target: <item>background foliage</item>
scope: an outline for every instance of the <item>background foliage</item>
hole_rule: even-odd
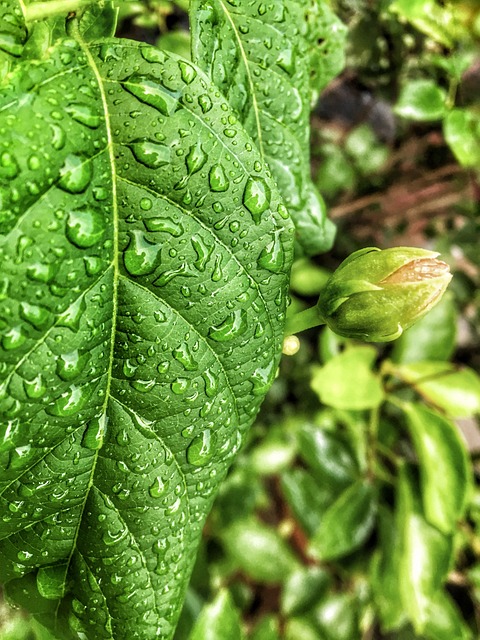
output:
[[[333,251],[318,257],[319,247],[298,249],[292,273],[290,313],[314,303],[332,269],[350,252],[362,246],[412,244],[440,250],[454,272],[453,284],[441,304],[391,346],[367,346],[334,336],[328,329],[307,332],[296,355],[282,358],[280,370],[245,445],[226,478],[208,519],[176,636],[177,640],[251,640],[466,639],[480,635],[480,497],[477,474],[480,405],[479,350],[478,155],[480,130],[478,52],[480,17],[475,3],[425,0],[371,3],[359,1],[331,5],[347,26],[345,72],[322,92],[322,83],[294,78],[315,103],[312,121],[312,182],[324,196],[338,228]],[[121,3],[120,33],[190,55],[184,4],[152,0],[148,3]],[[2,640],[49,639],[42,627],[3,608]],[[255,138],[247,103],[239,105],[234,82],[226,74],[224,90]],[[298,180],[305,180],[306,157],[301,158]],[[275,162],[278,151],[266,149],[264,154]],[[339,60],[332,62],[332,76],[340,71]],[[267,106],[259,121],[273,117]]]

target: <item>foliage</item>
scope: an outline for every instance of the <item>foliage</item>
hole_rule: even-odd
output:
[[[473,466],[458,425],[480,415],[480,380],[472,360],[454,361],[460,311],[472,303],[472,290],[458,274],[451,294],[392,345],[362,345],[325,329],[307,332],[296,355],[279,360],[286,312],[292,318],[324,288],[334,259],[310,259],[332,246],[334,230],[310,173],[309,111],[320,92],[342,68],[345,51],[351,60],[364,24],[378,24],[360,0],[354,17],[337,5],[350,26],[349,38],[328,2],[191,1],[191,55],[185,55],[186,32],[166,29],[185,2],[112,3],[90,6],[81,0],[28,4],[24,15],[15,0],[2,0],[1,83],[0,333],[2,519],[0,523],[0,576],[7,600],[34,615],[0,609],[0,636],[14,640],[161,638],[165,640],[356,640],[363,638],[447,640],[477,638],[480,589],[480,505]],[[415,70],[404,57],[391,74],[398,83],[397,115],[429,125],[438,119],[460,164],[475,168],[476,145],[464,133],[478,128],[476,105],[456,103],[454,93],[479,37],[465,18],[469,3],[379,2],[379,12],[397,44],[413,34],[416,42],[435,41],[449,56],[422,55]],[[350,173],[324,162],[315,181],[329,196],[373,179],[390,152],[363,124],[349,134],[343,149],[331,138],[328,148],[340,168],[350,159]],[[450,244],[458,241],[478,264],[474,219],[438,243],[451,263]],[[156,47],[112,35],[145,28]],[[372,70],[378,41],[371,38],[360,63]],[[341,235],[340,248],[356,242]]]

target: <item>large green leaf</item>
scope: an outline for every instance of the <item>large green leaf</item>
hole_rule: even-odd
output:
[[[171,637],[180,610],[201,529],[217,489],[275,374],[281,345],[287,281],[293,235],[287,212],[252,142],[217,89],[192,64],[143,44],[109,39],[89,43],[66,38],[47,50],[42,60],[20,62],[1,90],[0,122],[3,165],[1,174],[0,289],[1,473],[0,578],[15,599],[23,602],[62,637],[126,640]]]
[[[331,13],[325,2],[301,2],[290,0],[272,3],[265,3],[255,0],[192,0],[191,7],[193,59],[206,70],[218,85],[256,142],[262,157],[268,164],[295,222],[298,242],[306,253],[311,255],[330,249],[334,234],[333,225],[326,217],[325,207],[311,180],[309,157],[309,116],[312,91],[316,91],[341,70],[343,61],[339,58],[338,40],[345,36],[345,28]]]

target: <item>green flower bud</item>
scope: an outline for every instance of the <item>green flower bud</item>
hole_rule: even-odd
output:
[[[317,305],[317,311],[325,323],[337,334],[366,341],[379,342],[394,340],[406,329],[422,317],[440,300],[452,277],[447,264],[437,259],[438,253],[418,248],[397,247],[389,249],[367,248],[355,252],[344,261],[329,279]]]

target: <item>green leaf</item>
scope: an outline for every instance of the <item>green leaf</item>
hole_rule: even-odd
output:
[[[226,589],[222,589],[211,604],[205,606],[202,611],[189,637],[189,640],[241,640],[243,636],[241,626],[240,616],[232,601],[230,594]]]
[[[403,88],[395,107],[396,114],[403,117],[417,121],[435,121],[441,119],[445,113],[445,104],[446,96],[445,91],[432,80],[427,79],[409,80]]]
[[[261,620],[256,626],[249,637],[250,637],[250,640],[280,640],[280,636],[279,625],[278,620],[273,616],[264,616]]]
[[[322,600],[319,605],[315,608],[313,617],[319,632],[319,637],[323,640],[356,640],[359,636],[358,614],[355,605],[354,597],[348,593],[332,593]]]
[[[313,534],[318,527],[325,511],[335,498],[336,487],[325,487],[320,485],[311,474],[304,469],[300,468],[294,468],[282,474],[281,481],[282,488],[285,498],[295,517],[301,526],[307,534]]]
[[[451,363],[433,362],[427,361],[401,365],[395,368],[395,374],[413,386],[426,400],[440,408],[452,417],[469,417],[480,413],[480,377],[474,370],[467,367],[458,370]]]
[[[192,0],[191,8],[193,60],[207,71],[217,84],[258,146],[263,160],[270,168],[296,226],[297,241],[309,256],[329,249],[333,243],[334,231],[333,224],[327,220],[325,207],[311,180],[309,158],[309,114],[311,94],[310,77],[310,61],[318,67],[314,70],[321,77],[311,81],[316,85],[338,67],[338,53],[334,53],[337,35],[333,29],[329,30],[329,11],[308,2],[304,4],[289,0],[273,3],[239,1],[226,3],[221,0]],[[314,37],[322,39],[322,51],[313,52],[312,41]],[[327,61],[332,54],[335,61],[330,72]],[[319,58],[324,56],[322,70],[318,68]],[[230,124],[226,120],[222,127],[228,132]]]
[[[1,90],[2,153],[0,239],[1,284],[0,289],[1,472],[0,579],[5,583],[18,577],[16,593],[30,609],[38,598],[40,619],[63,637],[127,640],[172,637],[203,525],[217,489],[275,375],[282,341],[288,271],[292,252],[292,228],[270,175],[259,168],[260,158],[229,106],[201,71],[188,62],[145,45],[111,39],[92,44],[67,38],[45,51],[43,60],[19,62]],[[36,570],[65,564],[66,598],[48,601],[37,593]],[[222,118],[227,118],[233,138],[223,132]]]
[[[371,583],[374,600],[381,621],[382,631],[392,631],[402,626],[405,621],[405,613],[401,598],[401,592],[399,580],[399,571],[401,556],[401,552],[399,531],[395,524],[393,516],[385,506],[379,510],[379,545],[372,560],[371,571]]]
[[[395,362],[406,363],[428,360],[448,360],[454,352],[456,337],[457,313],[452,294],[447,291],[437,305],[432,308],[428,313],[400,336],[394,343],[391,357]]]
[[[276,583],[283,582],[291,572],[298,568],[298,561],[288,545],[273,528],[269,527],[251,517],[250,519],[238,520],[222,533],[222,541],[229,554],[236,562],[241,570],[255,580],[267,583]]]
[[[318,427],[306,426],[299,431],[299,453],[310,469],[317,480],[320,486],[339,491],[351,484],[358,476],[358,465],[350,449],[342,438],[337,434]]]
[[[458,32],[459,22],[455,12],[454,6],[445,6],[439,3],[435,0],[395,0],[389,5],[389,10],[397,14],[410,22],[419,30],[437,42],[447,47],[451,47],[455,38],[459,36]]]
[[[357,549],[366,541],[374,526],[377,506],[375,491],[370,482],[361,480],[353,484],[341,493],[337,500],[333,503],[325,513],[320,524],[311,541],[309,552],[313,557],[323,560],[332,560],[348,554]]]
[[[329,360],[323,367],[313,366],[312,373],[311,387],[318,395],[322,403],[339,409],[362,410],[377,407],[383,402],[384,396],[383,389],[379,379],[371,370],[372,366],[377,354],[374,347],[366,346],[360,346],[349,348]]]
[[[414,444],[419,460],[423,507],[426,520],[446,534],[453,532],[459,518],[463,515],[471,487],[471,468],[464,443],[456,426],[445,418],[420,404],[403,404],[410,434]]]
[[[474,110],[457,108],[450,111],[446,116],[444,123],[444,134],[447,142],[461,165],[468,168],[475,168],[479,166],[480,162],[480,119],[478,115]]]
[[[430,605],[429,615],[424,628],[424,634],[430,640],[461,640],[472,640],[472,633],[462,616],[450,597],[444,592],[440,592]]]
[[[8,71],[15,63],[15,59],[20,57],[27,37],[27,33],[22,8],[23,6],[19,0],[11,0],[0,3],[0,78],[5,77]]]
[[[418,491],[417,484],[407,468],[401,467],[397,492],[397,506],[396,523],[400,538],[400,564],[398,577],[404,608],[417,633],[421,634],[428,623],[432,605],[438,597],[449,568],[452,552],[452,539],[428,523],[423,515],[420,503],[417,497]]]
[[[284,615],[287,616],[297,615],[308,611],[321,597],[329,585],[331,581],[329,574],[324,570],[319,567],[314,566],[310,567],[303,567],[292,573],[284,583],[281,598],[281,608]]]

